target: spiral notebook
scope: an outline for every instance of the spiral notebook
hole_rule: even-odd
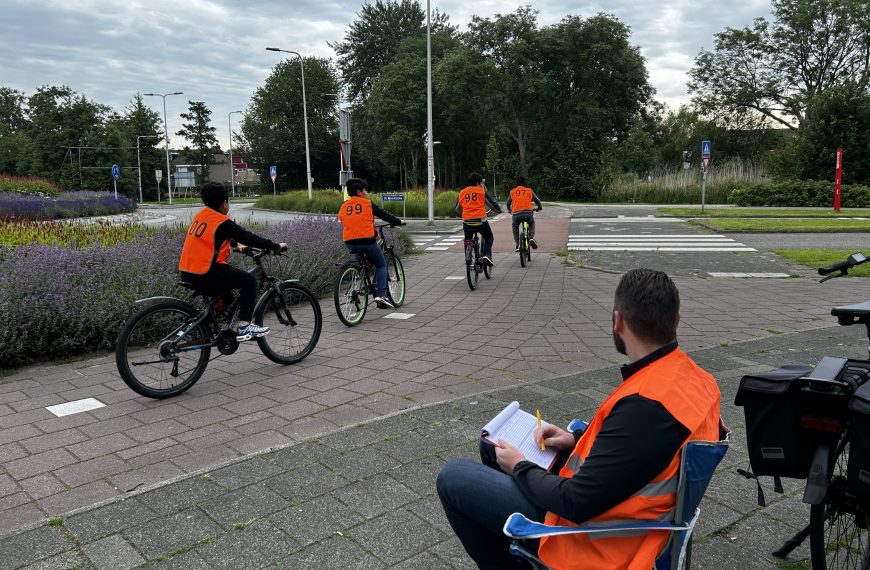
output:
[[[513,401],[481,429],[481,437],[488,442],[495,444],[501,439],[513,444],[523,453],[526,459],[548,470],[551,468],[557,457],[556,449],[546,448],[542,451],[539,444],[535,443],[534,432],[537,427],[537,417],[521,409],[518,402]],[[541,423],[548,426],[547,422]]]

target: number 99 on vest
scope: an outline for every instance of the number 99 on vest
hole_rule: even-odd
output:
[[[353,205],[347,205],[345,209],[346,215],[359,214],[363,213],[363,207],[360,203]]]

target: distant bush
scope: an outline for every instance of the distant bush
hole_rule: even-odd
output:
[[[184,237],[184,228],[141,229],[137,232],[128,227],[115,236],[116,242],[107,246],[99,230],[89,236],[95,240],[89,247],[82,229],[53,229],[46,232],[55,236],[68,232],[78,237],[77,247],[29,244],[16,247],[0,246],[0,323],[0,368],[9,368],[35,361],[113,349],[118,329],[136,307],[133,301],[147,296],[168,295],[189,298],[189,292],[177,286],[177,264]],[[295,278],[321,296],[330,291],[335,277],[336,265],[348,257],[347,248],[342,244],[340,223],[334,218],[305,217],[268,228],[252,228],[275,242],[287,242],[290,248],[285,256],[266,257],[270,273],[282,278]],[[399,233],[393,244],[401,256],[407,243]],[[245,267],[250,261],[242,256],[232,255],[230,262]],[[134,239],[127,242],[124,232],[135,231]]]
[[[833,203],[834,186],[832,182],[820,181],[794,181],[745,185],[736,187],[729,193],[728,203],[743,206],[821,207],[831,207]],[[870,187],[862,185],[842,185],[841,190],[841,206],[849,208],[860,208],[870,206]]]
[[[45,178],[37,177],[23,177],[7,175],[0,175],[0,193],[12,193],[41,196],[45,197],[56,196],[62,192],[62,188],[55,182]]]
[[[337,214],[343,201],[343,194],[337,190],[318,190],[313,193],[311,201],[308,198],[307,191],[292,191],[276,196],[262,196],[254,206],[262,208],[289,211],[331,214]],[[405,209],[407,217],[419,217],[423,218],[428,216],[428,197],[426,191],[420,190],[414,190],[403,193],[405,197]],[[434,198],[434,215],[438,217],[452,217],[456,216],[454,209],[458,193],[454,191],[437,191]],[[397,216],[403,216],[403,202],[383,202],[381,193],[371,192],[367,195],[374,203]]]
[[[136,210],[136,202],[125,196],[119,196],[115,198],[113,194],[107,193],[84,191],[59,193],[56,197],[45,197],[37,195],[24,195],[12,192],[0,193],[0,219],[35,220],[47,220],[108,215]]]

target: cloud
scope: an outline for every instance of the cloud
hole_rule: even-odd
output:
[[[251,94],[262,84],[274,66],[289,55],[266,52],[264,47],[273,46],[319,57],[335,57],[328,43],[342,40],[349,24],[354,21],[362,5],[359,0],[189,0],[182,2],[175,0],[6,0],[0,22],[0,59],[3,63],[0,85],[31,93],[39,86],[65,84],[94,100],[122,111],[137,92],[184,92],[184,96],[166,98],[170,132],[178,131],[188,100],[204,100],[209,107],[222,145],[228,143],[227,112],[247,107]],[[588,18],[600,12],[611,13],[631,27],[633,44],[640,47],[658,98],[672,106],[687,102],[686,87],[687,73],[701,48],[711,49],[715,33],[726,28],[748,26],[756,16],[770,16],[768,0],[724,0],[704,3],[693,0],[615,0],[579,3],[550,0],[534,2],[542,26],[556,23],[569,14]],[[452,23],[463,29],[474,15],[485,17],[512,12],[529,1],[481,0],[432,0],[431,7],[449,15]],[[148,97],[145,101],[162,115],[162,100]]]

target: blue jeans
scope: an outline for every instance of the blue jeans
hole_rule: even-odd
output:
[[[364,253],[369,259],[375,267],[375,282],[376,296],[381,297],[385,297],[387,290],[387,279],[388,275],[386,259],[378,244],[374,243],[372,244],[358,245],[346,244],[351,253]]]
[[[465,240],[471,240],[475,231],[481,235],[481,256],[485,256],[492,259],[492,247],[494,243],[494,236],[488,222],[484,222],[478,225],[472,225],[463,223],[463,227]]]
[[[437,480],[437,491],[448,521],[470,556],[481,569],[489,570],[522,568],[523,562],[510,554],[508,548],[511,540],[502,533],[503,526],[508,517],[516,511],[533,520],[543,521],[546,511],[529,500],[523,493],[512,477],[502,472],[495,461],[494,446],[481,440],[480,447],[482,464],[464,458],[450,461],[439,474]]]

